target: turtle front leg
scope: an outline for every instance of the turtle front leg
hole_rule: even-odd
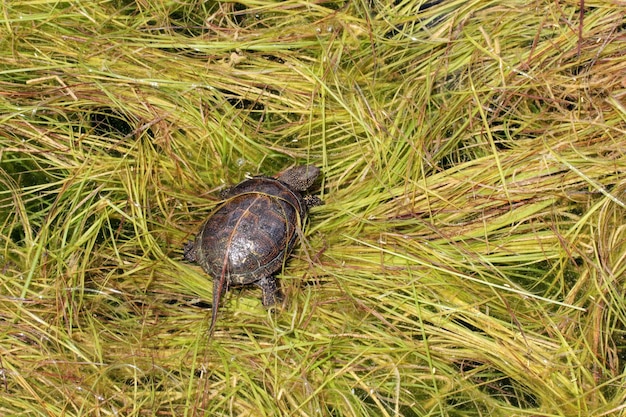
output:
[[[322,200],[317,196],[310,195],[306,195],[303,199],[307,208],[311,208],[311,207],[324,205],[324,201]]]
[[[283,300],[283,296],[281,292],[277,286],[276,280],[273,276],[269,276],[260,279],[253,284],[261,288],[262,292],[262,302],[264,306],[268,307],[273,305]]]

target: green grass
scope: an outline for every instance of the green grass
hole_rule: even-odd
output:
[[[42,1],[2,2],[0,20],[0,414],[10,416],[314,416],[626,416],[626,138],[624,9],[604,2],[442,1],[267,2],[165,1]],[[324,175],[314,192],[327,203],[311,210],[303,241],[278,277],[288,302],[273,311],[263,308],[257,288],[233,289],[223,298],[214,335],[208,338],[212,279],[182,258],[182,247],[219,202],[219,190],[252,174],[273,174],[301,162],[316,164]]]

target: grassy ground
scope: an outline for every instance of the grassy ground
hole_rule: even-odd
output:
[[[240,2],[145,0],[52,1],[2,1],[0,12],[0,414],[10,416],[613,416],[626,415],[626,22],[624,5],[606,1],[328,1]],[[327,202],[311,212],[304,239],[279,278],[289,302],[272,312],[263,308],[255,288],[229,291],[222,302],[214,336],[207,339],[212,282],[200,269],[182,260],[182,247],[218,202],[219,190],[254,173],[272,174],[300,162],[320,165],[324,176],[314,192]]]

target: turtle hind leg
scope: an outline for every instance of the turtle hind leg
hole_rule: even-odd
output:
[[[190,262],[196,262],[197,257],[196,256],[196,251],[195,242],[193,241],[189,241],[184,245],[183,250],[184,256],[183,254],[184,259]]]
[[[262,292],[262,302],[264,306],[268,307],[276,304],[282,301],[284,297],[277,285],[276,279],[272,276],[268,276],[260,279],[253,284],[261,288]]]

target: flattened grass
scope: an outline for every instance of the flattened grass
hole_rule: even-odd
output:
[[[614,4],[569,2],[400,1],[396,2],[173,2],[157,1],[4,2],[0,22],[0,387],[1,415],[482,416],[604,416],[624,414],[625,370],[626,185],[624,11]],[[324,175],[315,190],[327,203],[312,210],[303,242],[279,277],[288,301],[271,312],[263,308],[255,288],[231,289],[223,300],[213,339],[207,337],[212,286],[210,277],[182,260],[182,247],[219,201],[219,190],[251,174],[272,174],[298,162],[320,165]]]

